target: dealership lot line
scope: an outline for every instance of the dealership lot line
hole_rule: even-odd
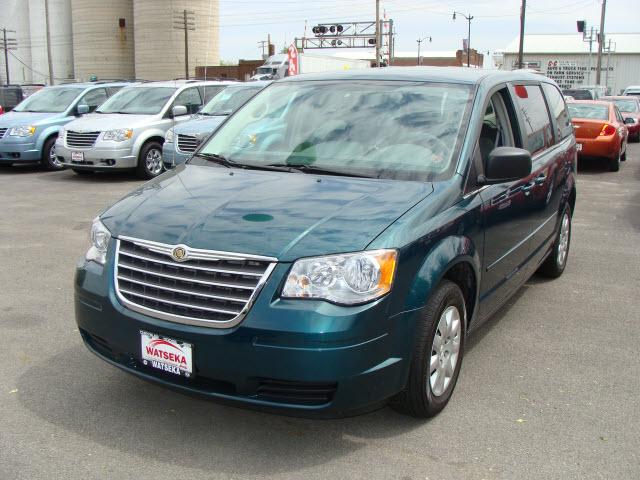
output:
[[[439,417],[423,423],[386,410],[346,420],[314,421],[275,416],[223,406],[171,392],[129,376],[95,358],[83,346],[73,320],[72,282],[75,260],[85,252],[89,226],[96,213],[141,183],[126,175],[79,177],[69,171],[46,173],[30,167],[0,169],[0,332],[3,360],[0,365],[0,399],[3,413],[0,425],[0,479],[49,479],[162,478],[388,478],[437,479],[640,478],[639,311],[640,299],[640,145],[633,143],[619,173],[610,173],[605,164],[590,162],[581,165],[571,250],[566,273],[555,282],[533,277],[500,312],[470,339],[455,396]]]

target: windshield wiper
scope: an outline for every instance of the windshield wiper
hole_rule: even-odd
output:
[[[349,172],[324,168],[311,165],[303,164],[280,163],[278,164],[272,164],[266,165],[270,167],[287,168],[291,171],[293,170],[305,173],[318,174],[353,177],[372,178],[372,177],[365,175]]]
[[[218,154],[212,153],[198,153],[193,155],[194,156],[216,163],[225,167],[230,168],[234,166],[239,166],[239,165],[223,156]]]

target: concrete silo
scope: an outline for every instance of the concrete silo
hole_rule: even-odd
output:
[[[8,32],[8,38],[14,38],[17,42],[17,46],[15,50],[11,50],[8,56],[9,70],[9,78],[12,83],[31,83],[33,80],[31,68],[31,40],[28,3],[23,0],[0,0],[0,10],[3,20],[0,20],[0,25],[16,32]],[[2,83],[6,83],[6,75],[4,52],[0,52],[0,78]],[[4,19],[11,19],[6,22]]]
[[[101,79],[134,79],[134,53],[133,0],[71,0],[73,24],[73,44],[75,76],[80,80],[88,80],[94,75]]]
[[[54,79],[54,83],[59,83],[62,79],[74,79],[71,7],[71,0],[48,0],[48,7],[50,36],[51,58]],[[32,75],[33,82],[44,83],[49,82],[46,28],[45,0],[28,0],[28,9],[29,13]],[[20,3],[27,6],[26,0]]]
[[[188,30],[189,62],[190,77],[194,75],[196,66],[219,64],[219,0],[134,0],[135,52],[136,77],[140,79],[159,80],[185,77],[185,57],[184,30],[176,28],[186,8],[189,12],[189,22],[194,24],[195,30]]]

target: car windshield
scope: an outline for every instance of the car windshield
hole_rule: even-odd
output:
[[[609,120],[609,108],[605,105],[588,104],[568,103],[569,112],[572,118],[592,119],[601,120]]]
[[[229,87],[225,89],[211,100],[201,111],[202,114],[207,115],[228,115],[232,113],[263,88],[259,86],[257,87]]]
[[[122,89],[108,100],[95,111],[98,113],[114,113],[151,115],[159,113],[175,92],[177,88],[169,87],[157,87],[149,86],[147,87],[131,87]]]
[[[472,87],[468,85],[398,81],[300,81],[274,84],[259,94],[227,121],[200,151],[201,157],[222,158],[229,164],[242,164],[257,168],[280,167],[284,170],[315,172],[329,174],[425,181],[437,180],[450,176],[455,168],[455,154],[460,145],[462,126],[466,124],[472,96]],[[203,158],[195,158],[194,163],[204,162]]]
[[[638,104],[636,101],[632,100],[617,99],[612,102],[618,107],[621,112],[638,112]]]
[[[53,88],[45,88],[31,95],[15,107],[13,111],[20,112],[46,112],[57,113],[65,111],[73,102],[78,96],[85,91],[81,88],[72,88],[57,87]]]

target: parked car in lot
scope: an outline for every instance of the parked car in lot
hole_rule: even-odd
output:
[[[0,86],[0,115],[10,111],[24,99],[22,89],[20,86],[10,85],[6,85],[4,86]]]
[[[630,86],[625,89],[623,93],[623,95],[628,96],[640,96],[640,85],[633,85],[635,86]]]
[[[628,96],[608,96],[601,99],[615,104],[621,112],[628,130],[629,135],[629,139],[637,142],[640,141],[640,97]]]
[[[35,92],[20,103],[11,112],[0,116],[0,165],[9,166],[14,164],[40,161],[45,169],[53,170],[63,168],[55,153],[55,142],[61,127],[87,112],[92,111],[110,96],[129,83],[117,82],[104,83],[94,82],[92,83],[79,83],[48,87]]]
[[[620,162],[626,160],[626,151],[628,136],[628,131],[624,119],[617,106],[611,102],[601,101],[576,101],[567,103],[575,131],[576,139],[579,145],[578,150],[578,157],[596,157],[606,159],[609,163],[611,171],[618,171],[620,167]]]
[[[188,120],[192,114],[197,113],[204,104],[228,85],[236,82],[179,80],[175,81],[142,83],[123,90],[103,104],[94,113],[71,123],[63,129],[56,143],[57,158],[63,166],[81,174],[97,171],[109,171],[121,169],[135,169],[139,177],[148,179],[156,176],[162,172],[162,147],[166,131],[177,123]]]
[[[271,82],[267,81],[253,81],[229,86],[217,95],[194,116],[190,120],[178,125],[167,132],[163,146],[163,161],[165,168],[169,169],[185,162],[195,151],[201,142],[207,138],[226,118]]]
[[[566,89],[562,90],[564,97],[570,97],[575,100],[594,100],[594,95],[592,91],[587,89],[579,88],[573,89]]]
[[[342,416],[370,410],[391,400],[402,410],[418,417],[434,416],[448,403],[458,378],[468,332],[477,328],[536,271],[555,278],[564,273],[570,244],[572,214],[576,200],[576,145],[570,118],[559,88],[548,78],[524,72],[409,67],[294,76],[270,85],[225,121],[189,161],[142,186],[106,210],[92,222],[90,248],[77,267],[75,279],[75,311],[80,333],[88,348],[107,362],[139,377],[176,389],[242,405],[306,416]]]

